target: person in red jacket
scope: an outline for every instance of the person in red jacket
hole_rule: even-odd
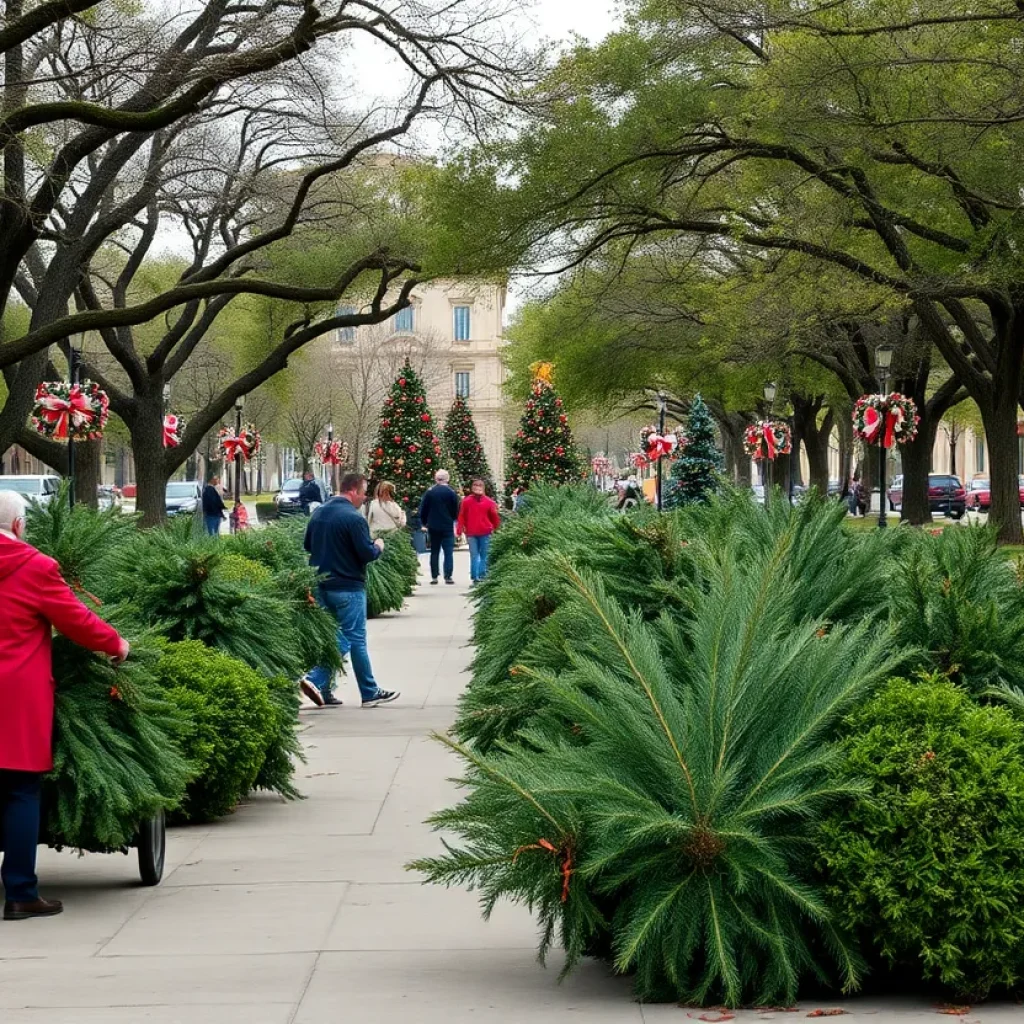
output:
[[[470,555],[470,573],[472,582],[476,583],[486,575],[491,536],[501,523],[497,504],[485,494],[485,480],[476,477],[471,484],[471,493],[462,500],[456,526],[456,534],[460,537],[464,534],[468,540]]]
[[[25,500],[15,492],[0,490],[0,715],[0,838],[4,853],[0,876],[5,891],[4,920],[16,920],[58,914],[64,909],[59,901],[39,898],[35,868],[40,826],[41,777],[53,767],[52,742],[55,685],[52,672],[51,639],[53,628],[80,645],[123,662],[130,647],[113,628],[83,605],[62,578],[56,562],[24,542]]]

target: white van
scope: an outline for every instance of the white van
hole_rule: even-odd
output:
[[[27,499],[42,504],[46,504],[51,501],[58,491],[61,481],[60,477],[52,475],[0,475],[0,490],[8,490],[18,492]]]

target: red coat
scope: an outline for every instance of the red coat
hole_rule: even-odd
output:
[[[485,495],[470,494],[462,500],[457,522],[456,532],[460,537],[464,532],[467,536],[474,537],[486,536],[494,532],[500,525],[500,517],[497,505],[492,499]]]
[[[51,626],[83,647],[113,656],[119,652],[120,638],[116,631],[83,605],[74,595],[61,576],[57,563],[27,544],[0,534],[0,769],[42,772],[52,769],[52,739],[55,685],[52,672]]]

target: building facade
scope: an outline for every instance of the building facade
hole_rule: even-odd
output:
[[[380,394],[373,397],[374,432],[384,386],[389,386],[404,355],[409,354],[422,375],[433,414],[440,428],[457,394],[463,396],[471,410],[495,480],[500,483],[504,472],[505,433],[504,410],[504,368],[501,358],[506,291],[502,284],[468,280],[432,282],[415,288],[410,306],[398,312],[387,324],[336,330],[333,342],[336,370],[339,374],[365,372],[367,358],[378,364]]]

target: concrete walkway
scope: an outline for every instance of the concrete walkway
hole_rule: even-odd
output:
[[[401,703],[370,711],[359,709],[354,684],[344,685],[345,708],[303,711],[308,764],[298,772],[307,800],[290,804],[261,795],[216,825],[173,830],[165,882],[156,890],[138,887],[134,859],[40,852],[44,892],[65,899],[67,912],[57,919],[0,924],[0,1024],[460,1024],[666,1024],[699,1019],[701,1012],[673,1006],[638,1006],[627,983],[590,962],[559,986],[557,957],[543,970],[535,960],[536,929],[525,910],[505,906],[484,924],[473,894],[423,886],[402,867],[409,859],[439,850],[439,840],[422,823],[427,814],[454,801],[453,761],[427,734],[450,725],[468,665],[467,558],[457,554],[457,587],[421,585],[403,613],[370,623],[371,650],[380,682],[403,691]],[[880,1022],[942,1021],[927,1003],[883,1006],[868,1002],[847,1004],[850,1014]],[[970,1013],[967,1020],[1021,1021],[1021,1007],[1003,1006]],[[802,1019],[815,1005],[794,1013],[740,1013],[737,1020]]]

